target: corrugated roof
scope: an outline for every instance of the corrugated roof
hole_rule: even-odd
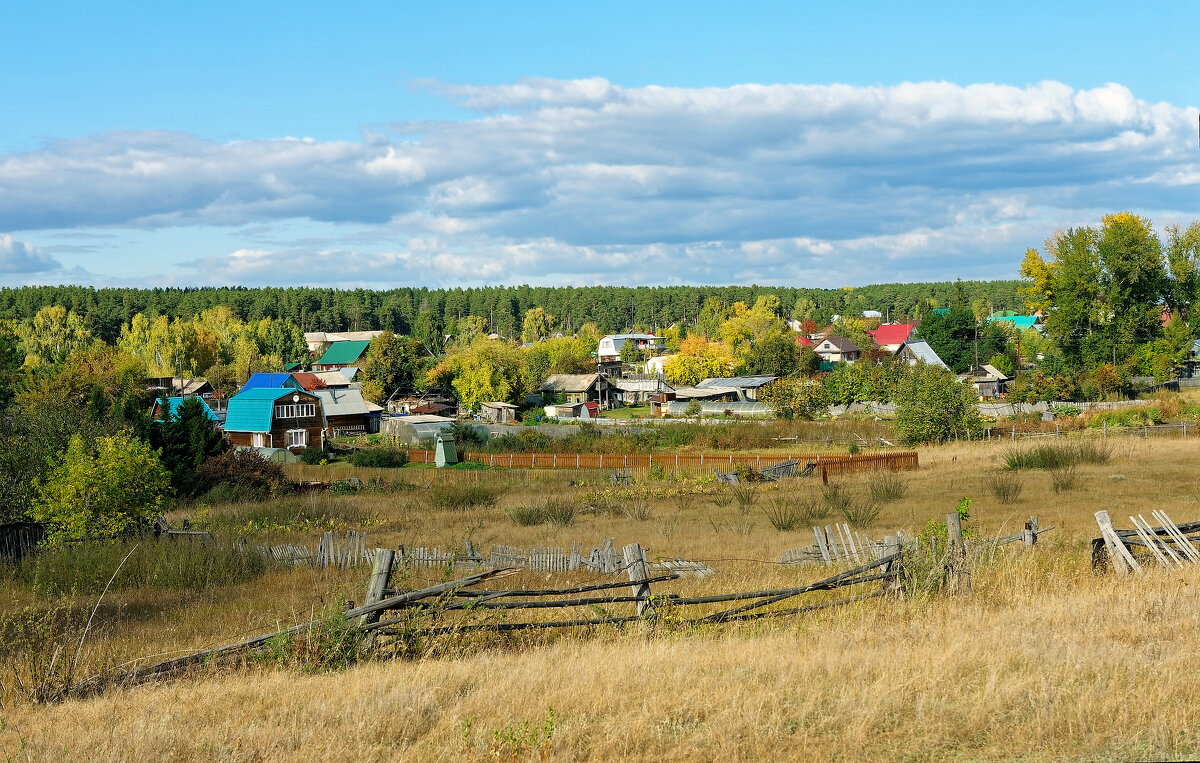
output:
[[[1019,316],[992,316],[987,319],[990,322],[1007,322],[1022,330],[1033,327],[1037,322],[1037,317],[1032,315],[1023,315]]]
[[[761,387],[777,379],[774,375],[755,375],[751,376],[712,378],[705,379],[694,385],[699,388],[720,387],[744,389],[752,389]]]
[[[301,384],[293,378],[292,374],[284,373],[253,373],[238,394],[248,390],[261,388],[276,389],[287,387],[302,389]]]
[[[275,401],[288,395],[297,393],[293,388],[257,388],[243,391],[229,400],[224,430],[228,431],[241,432],[270,432]]]
[[[873,337],[876,344],[881,346],[886,345],[901,344],[910,338],[916,325],[909,323],[894,323],[892,324],[881,324],[878,328],[865,332]]]
[[[557,374],[549,377],[538,387],[539,391],[572,392],[581,392],[591,387],[597,380],[599,374]]]
[[[898,351],[898,355],[905,347],[910,351],[917,360],[928,365],[933,365],[949,369],[929,344],[923,340],[911,340],[904,343]]]
[[[314,392],[322,401],[325,416],[338,416],[366,414],[371,413],[359,390],[351,389],[321,389]]]
[[[312,391],[324,388],[328,386],[323,379],[314,373],[298,371],[291,374],[294,379],[299,383],[302,388],[308,391]]]
[[[346,341],[334,342],[317,362],[318,365],[347,365],[357,362],[366,350],[370,343],[367,339],[358,341]]]
[[[171,418],[177,418],[179,409],[183,402],[188,397],[170,397],[168,400],[168,413]],[[202,406],[207,417],[214,422],[217,422],[217,417],[204,399],[196,396],[194,399],[198,400]],[[165,419],[159,418],[158,421],[162,421]]]

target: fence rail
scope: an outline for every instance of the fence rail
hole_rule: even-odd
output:
[[[716,469],[749,466],[758,469],[790,461],[816,462],[819,472],[822,468],[830,475],[857,471],[885,469],[894,470],[916,469],[920,466],[917,451],[870,454],[749,454],[741,453],[719,454],[637,454],[497,453],[465,453],[461,460],[498,468],[561,469],[565,468],[612,469],[646,469],[656,466],[666,469]],[[409,463],[434,463],[435,452],[427,450],[407,450]]]

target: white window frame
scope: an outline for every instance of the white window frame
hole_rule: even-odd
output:
[[[268,447],[267,439],[270,435],[267,433],[251,433],[251,443],[252,447]]]
[[[304,429],[287,430],[288,448],[301,447],[307,447],[308,443],[308,431]]]
[[[275,406],[275,418],[280,419],[311,418],[316,417],[316,407],[315,403],[300,403],[298,404],[287,404]]]

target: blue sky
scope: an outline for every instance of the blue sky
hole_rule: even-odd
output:
[[[1193,39],[1200,13],[1196,3],[911,4],[855,3],[521,3],[255,3],[231,4],[25,4],[5,10],[6,41],[0,57],[0,285],[79,283],[98,285],[314,284],[345,287],[393,285],[755,283],[837,286],[872,282],[1014,277],[1023,252],[1063,226],[1095,224],[1106,212],[1129,209],[1162,226],[1200,218],[1200,149],[1197,145],[1200,57]]]

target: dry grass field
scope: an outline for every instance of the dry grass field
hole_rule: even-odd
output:
[[[1020,498],[1002,505],[988,482],[1004,462],[1011,444],[977,443],[921,449],[921,469],[902,474],[906,494],[882,504],[867,533],[877,538],[901,529],[916,534],[968,496],[975,540],[1016,532],[1035,513],[1042,527],[1057,526],[1032,550],[1013,544],[974,555],[969,598],[931,590],[790,617],[718,626],[684,627],[664,622],[486,637],[452,637],[423,645],[412,658],[362,663],[337,672],[313,672],[271,662],[200,671],[184,678],[51,705],[29,703],[15,680],[33,659],[10,649],[0,676],[0,752],[12,759],[515,759],[990,759],[1071,760],[1195,758],[1200,754],[1200,675],[1190,661],[1200,650],[1200,570],[1154,571],[1137,580],[1092,575],[1089,557],[1095,510],[1106,507],[1120,527],[1129,515],[1163,507],[1178,522],[1200,518],[1197,440],[1112,439],[1109,463],[1076,467],[1073,488],[1054,490],[1051,473],[1022,469]],[[460,547],[466,542],[569,547],[572,540],[639,542],[655,556],[706,561],[719,572],[713,577],[656,584],[656,592],[725,592],[803,584],[828,575],[826,566],[780,566],[783,550],[813,543],[809,526],[783,533],[770,524],[766,509],[815,501],[820,479],[762,487],[748,507],[708,482],[656,480],[628,488],[578,483],[580,474],[528,475],[499,471],[470,473],[471,483],[494,488],[494,505],[454,506],[441,486],[376,494],[299,496],[269,507],[213,506],[201,516],[225,537],[247,532],[254,542],[315,541],[323,528],[366,528],[373,544]],[[109,591],[79,655],[79,676],[147,655],[168,656],[291,624],[364,595],[368,569],[334,570],[271,570],[245,581],[192,590],[138,588]],[[517,525],[510,515],[553,498],[577,507],[570,525]],[[0,609],[9,616],[46,603],[30,585],[5,579]],[[526,572],[502,582],[505,587],[558,586],[590,577]],[[88,613],[98,597],[91,591],[55,599],[66,610]],[[444,579],[442,571],[421,569],[396,581],[407,588]],[[864,474],[844,483],[864,504],[873,478]],[[60,659],[73,659],[77,634]]]

